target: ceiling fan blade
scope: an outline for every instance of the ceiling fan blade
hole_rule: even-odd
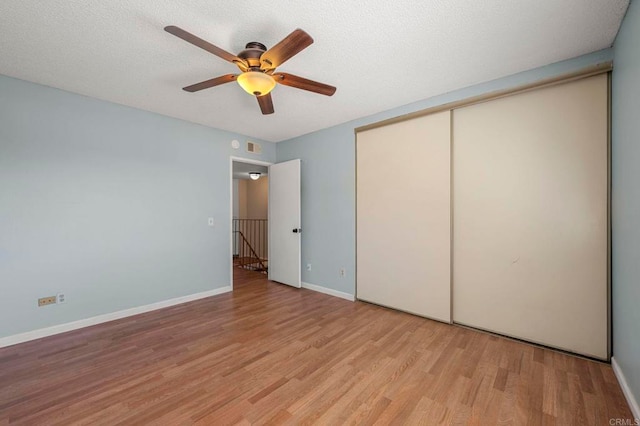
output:
[[[261,55],[262,69],[272,69],[281,65],[289,59],[313,43],[312,37],[304,31],[300,29],[296,29],[281,41]]]
[[[164,28],[167,32],[184,40],[213,54],[227,61],[242,65],[246,69],[247,65],[243,60],[232,54],[188,32],[176,26],[168,26]]]
[[[317,93],[328,96],[332,96],[336,92],[336,87],[317,82],[291,74],[285,73],[276,73],[272,75],[278,83],[292,87]]]
[[[260,106],[263,115],[266,115],[274,113],[274,109],[271,95],[270,93],[265,95],[256,97]]]
[[[185,87],[182,89],[188,92],[194,92],[213,87],[223,84],[231,82],[236,80],[237,75],[233,74],[229,74],[221,76],[215,78],[198,83]]]

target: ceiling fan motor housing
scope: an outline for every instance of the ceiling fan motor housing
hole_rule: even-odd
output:
[[[247,62],[250,68],[260,68],[260,58],[267,49],[265,45],[256,41],[247,43],[244,50],[240,52],[237,56]]]

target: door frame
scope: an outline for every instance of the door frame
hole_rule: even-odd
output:
[[[230,283],[231,290],[233,291],[234,282],[233,275],[234,270],[233,269],[233,215],[233,162],[265,166],[268,167],[275,163],[243,158],[245,157],[229,156],[229,187],[230,191],[229,214],[229,239]]]

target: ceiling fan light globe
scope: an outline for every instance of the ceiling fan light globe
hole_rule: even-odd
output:
[[[263,96],[271,92],[275,86],[276,83],[273,77],[260,71],[248,71],[238,75],[237,80],[238,84],[249,94],[257,96]]]

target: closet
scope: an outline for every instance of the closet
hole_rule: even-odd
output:
[[[357,299],[447,322],[453,322],[597,358],[609,359],[609,143],[608,74],[601,73],[506,95],[358,131],[356,140],[357,184]]]

